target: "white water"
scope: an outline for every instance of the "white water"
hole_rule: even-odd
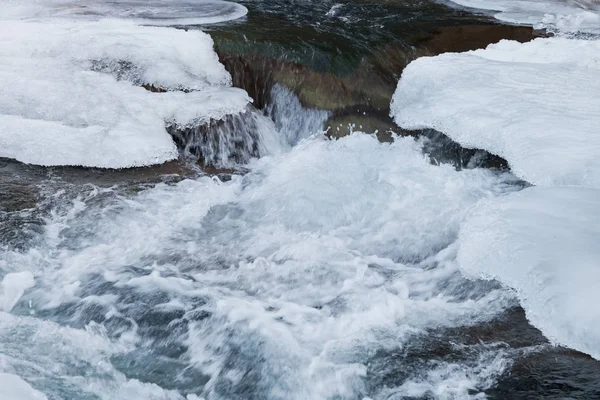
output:
[[[331,116],[329,111],[314,109],[307,109],[303,108],[299,100],[292,91],[276,83],[271,90],[271,100],[266,110],[266,114],[274,121],[277,128],[281,134],[285,136],[287,142],[292,146],[296,144],[301,140],[323,131],[325,122]]]
[[[459,226],[471,206],[482,200],[515,190],[513,176],[479,169],[458,171],[448,165],[432,166],[421,152],[421,145],[410,138],[383,145],[371,136],[358,134],[332,142],[319,136],[303,141],[288,153],[253,161],[250,174],[224,183],[208,177],[157,186],[132,196],[90,186],[72,198],[72,188],[49,199],[54,205],[43,232],[25,251],[6,249],[0,261],[0,274],[29,270],[35,275],[35,287],[27,291],[14,310],[21,318],[0,312],[0,342],[3,364],[49,396],[68,398],[137,399],[182,399],[190,393],[212,399],[250,398],[273,399],[352,399],[369,394],[377,398],[392,393],[435,393],[437,399],[470,398],[491,385],[509,363],[498,351],[484,344],[467,364],[442,363],[407,374],[405,385],[380,391],[367,388],[369,364],[379,350],[387,352],[428,338],[427,330],[483,323],[513,303],[511,294],[485,284],[470,283],[458,274],[455,243]],[[147,364],[168,372],[162,378],[145,369]],[[477,358],[483,353],[499,358],[491,365]],[[43,319],[73,326],[69,329]],[[461,378],[461,384],[448,383]]]

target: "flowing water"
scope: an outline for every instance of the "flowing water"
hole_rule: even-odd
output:
[[[139,399],[218,400],[331,399],[591,399],[600,397],[600,363],[585,355],[550,344],[527,320],[514,293],[495,282],[465,279],[456,261],[458,229],[469,212],[479,201],[513,193],[528,186],[501,166],[497,168],[479,168],[488,153],[465,151],[439,134],[396,138],[390,143],[381,143],[373,134],[359,133],[329,141],[321,131],[329,112],[304,108],[290,90],[276,84],[264,111],[248,106],[245,112],[208,125],[169,128],[181,152],[180,159],[159,166],[119,170],[72,167],[38,167],[0,158],[0,274],[3,311],[0,317],[0,399]],[[362,9],[381,13],[381,27],[394,18],[382,12],[384,6],[294,1],[294,23],[302,25],[308,11],[352,25],[367,17]],[[277,15],[289,9],[287,2],[242,2]],[[436,9],[443,6],[428,3],[419,9]],[[195,163],[200,157],[204,170]]]

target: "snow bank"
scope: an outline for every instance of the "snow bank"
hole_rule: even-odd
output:
[[[532,25],[538,28],[543,28],[565,32],[575,32],[580,31],[594,33],[600,33],[600,2],[596,0],[452,0],[454,3],[473,8],[496,11],[495,17],[500,20],[513,23]]]
[[[597,310],[600,299],[600,212],[600,190],[591,188],[560,187],[550,188],[533,187],[480,205],[473,215],[462,227],[459,240],[460,245],[458,260],[464,272],[475,277],[498,280],[516,291],[531,323],[537,327],[552,341],[579,350],[600,360],[600,315]]]
[[[600,187],[600,102],[600,42],[560,38],[534,40],[525,44],[509,41],[503,41],[486,49],[463,53],[448,53],[433,57],[421,58],[413,62],[404,70],[391,105],[392,115],[399,125],[408,129],[433,128],[443,132],[466,147],[485,149],[508,160],[515,174],[536,185],[579,185]]]
[[[73,22],[55,20],[42,22],[2,21],[0,34],[0,156],[41,165],[76,165],[115,168],[138,166],[160,163],[178,157],[175,145],[165,129],[165,121],[186,125],[212,119],[221,119],[226,115],[243,111],[250,100],[243,90],[230,88],[231,79],[214,52],[211,38],[202,32],[138,26],[131,22],[116,20]],[[167,89],[188,89],[192,92],[152,93],[140,87],[144,83]]]

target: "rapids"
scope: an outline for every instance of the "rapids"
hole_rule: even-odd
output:
[[[393,8],[392,2],[277,1],[116,1],[0,0],[0,245],[0,400],[335,400],[599,398],[600,362],[557,343],[596,355],[593,328],[577,336],[588,320],[597,325],[590,306],[574,324],[567,315],[580,301],[560,302],[588,281],[584,275],[571,276],[563,268],[566,259],[577,259],[560,245],[578,244],[588,256],[577,270],[594,271],[595,241],[556,240],[556,232],[566,225],[575,238],[597,233],[580,214],[595,210],[596,189],[535,188],[529,174],[509,172],[511,151],[505,161],[484,151],[460,147],[463,130],[448,129],[447,136],[430,130],[406,137],[390,132],[389,142],[380,142],[374,132],[359,132],[332,141],[323,129],[333,112],[305,106],[293,91],[280,84],[270,86],[265,107],[256,105],[244,90],[232,87],[232,79],[215,52],[210,34],[231,25],[252,29],[257,22],[281,19],[307,30],[282,32],[283,41],[299,32],[315,34],[301,44],[311,50],[315,68],[360,61],[360,55],[331,56],[338,40],[352,42],[352,52],[367,51],[377,40],[395,40],[388,27],[393,24],[416,27],[438,18],[473,21],[472,14],[436,3],[410,1]],[[391,110],[395,113],[415,107],[408,117],[423,116],[420,127],[430,127],[419,100],[398,95],[407,84],[401,82]],[[537,274],[548,246],[553,256],[550,292],[521,274]],[[536,215],[527,208],[549,193],[558,199]],[[426,72],[418,63],[437,63],[445,57],[416,62],[406,70],[417,75]],[[543,314],[547,305],[565,313],[552,319]],[[289,60],[297,62],[311,51],[295,49]],[[460,129],[478,120],[467,114]],[[203,32],[194,25],[219,22]],[[430,89],[433,72],[420,80]],[[582,204],[572,194],[587,192]],[[265,23],[259,35],[275,29]],[[521,263],[511,260],[515,247]],[[322,37],[336,38],[320,46]],[[538,244],[520,248],[524,240]],[[526,295],[540,290],[545,297]],[[171,25],[193,25],[179,30]],[[579,207],[562,213],[572,203]]]

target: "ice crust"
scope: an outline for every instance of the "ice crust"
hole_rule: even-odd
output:
[[[41,165],[78,165],[111,168],[131,167],[160,163],[177,157],[177,151],[171,137],[165,130],[165,123],[172,122],[185,126],[243,111],[251,100],[243,90],[231,88],[231,77],[217,59],[210,36],[200,31],[185,31],[168,28],[139,26],[132,22],[120,20],[82,21],[46,20],[42,22],[0,21],[0,156]],[[171,91],[164,93],[153,93],[142,88],[143,83]]]
[[[531,25],[537,28],[567,33],[583,32],[596,34],[600,33],[600,1],[596,0],[451,0],[457,4],[476,9],[493,11],[496,19],[511,23]]]
[[[600,359],[600,320],[595,306],[599,300],[597,288],[600,283],[600,192],[600,84],[597,78],[600,71],[600,42],[559,36],[525,43],[502,41],[485,49],[462,53],[451,53],[415,60],[404,70],[391,106],[392,114],[397,124],[408,129],[432,128],[444,133],[464,146],[487,150],[505,158],[516,175],[536,186],[480,204],[461,226],[458,259],[462,271],[471,277],[496,280],[515,291],[531,323],[537,327],[554,343],[570,347]],[[539,16],[524,6],[521,10],[530,19],[518,20],[511,11],[518,4],[543,6],[543,2],[499,2],[498,7],[506,7],[507,12],[497,17],[533,25]],[[593,31],[582,25],[575,28],[587,32]]]
[[[558,187],[548,188],[532,187],[522,191],[481,204],[462,227],[460,232],[458,260],[464,272],[472,276],[489,279],[497,279],[515,290],[527,314],[528,319],[552,341],[579,350],[600,360],[600,317],[597,306],[600,302],[600,203],[600,190],[592,188]]]
[[[158,25],[196,25],[218,23],[240,18],[247,14],[247,9],[242,5],[232,2],[217,0],[118,0],[114,1],[82,0],[0,0],[0,6],[4,9],[0,19],[36,19],[52,17],[71,18],[75,17],[79,19],[96,20],[102,18],[118,18],[132,20],[139,24]]]
[[[535,185],[578,185],[600,187],[600,113],[600,82],[597,78],[600,73],[600,42],[561,38],[539,39],[523,44],[512,41],[503,41],[486,49],[463,53],[447,53],[439,56],[421,58],[413,62],[404,70],[391,105],[393,118],[401,126],[408,129],[434,128],[446,134],[463,146],[484,149],[507,159],[514,173]]]

